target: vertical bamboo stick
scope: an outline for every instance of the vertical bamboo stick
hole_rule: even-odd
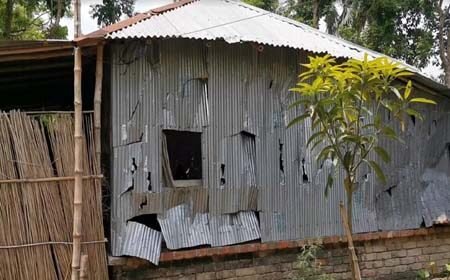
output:
[[[355,250],[352,237],[352,234],[347,217],[345,208],[343,203],[341,200],[340,205],[340,212],[344,228],[348,243],[348,247],[350,255],[350,262],[352,273],[352,279],[355,280],[361,280],[361,274],[360,270],[357,256]]]
[[[99,43],[97,47],[96,70],[94,102],[94,131],[96,164],[97,170],[97,174],[101,174],[101,113],[102,91],[103,69],[103,50],[104,48],[103,43]]]
[[[75,121],[74,128],[75,126],[74,137],[74,178],[75,176],[74,185],[73,232],[72,272],[72,280],[78,280],[79,278],[81,246],[82,222],[81,220],[82,214],[82,200],[83,184],[82,180],[83,170],[82,158],[83,144],[82,117],[82,102],[81,83],[82,75],[81,77],[82,65],[82,53],[80,48],[76,47],[74,55],[75,56],[74,69],[74,109]]]
[[[84,280],[88,279],[88,255],[84,255],[81,257],[80,270],[80,280]]]
[[[81,21],[80,19],[81,15],[80,10],[81,12],[81,0],[75,0],[74,3],[74,37],[77,38],[81,35]]]

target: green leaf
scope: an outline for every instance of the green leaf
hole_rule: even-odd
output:
[[[325,132],[324,131],[320,131],[315,133],[308,139],[307,144],[306,146],[309,147],[312,142],[317,138],[322,136],[322,138],[325,134]],[[319,140],[321,142],[322,140],[323,139]]]
[[[450,264],[445,264],[445,270],[446,272],[450,272]]]
[[[387,163],[391,160],[389,155],[385,149],[379,146],[375,146],[377,147],[374,147],[374,150],[383,161]]]
[[[373,170],[374,170],[377,177],[382,183],[382,184],[386,184],[387,181],[385,176],[384,173],[381,168],[375,161],[371,160],[366,161],[372,169]]]
[[[398,138],[397,137],[395,130],[388,126],[384,126],[381,130],[384,135],[390,138],[394,139]]]
[[[404,95],[405,99],[408,99],[409,95],[410,96],[412,89],[412,82],[410,81],[409,80],[406,86]]]
[[[410,101],[410,102],[423,103],[436,105],[437,103],[433,100],[425,98],[412,98]]]
[[[421,113],[411,108],[407,108],[405,111],[408,115],[413,116],[420,120],[423,120],[423,118],[421,114],[419,114]]]
[[[297,123],[302,121],[307,118],[311,116],[307,113],[304,114],[299,116],[290,121],[287,127],[289,128],[290,127]]]
[[[397,97],[401,100],[403,100],[403,98],[397,88],[393,87],[391,87],[391,89]]]
[[[299,100],[298,100],[294,102],[288,106],[288,109],[291,109],[297,107],[297,106],[302,104],[306,104],[310,102],[310,100],[306,99],[301,99]]]
[[[343,162],[343,166],[349,168],[351,164],[351,159],[353,158],[353,154],[349,151],[347,151],[344,156]]]

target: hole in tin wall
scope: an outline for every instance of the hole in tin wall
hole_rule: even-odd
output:
[[[283,144],[279,138],[279,168],[282,173],[284,173],[284,165],[283,148]]]
[[[414,126],[416,123],[416,117],[412,115],[410,117],[413,124]]]
[[[305,158],[303,158],[302,161],[302,178],[304,183],[305,183],[309,182],[309,178],[306,172],[305,163]]]
[[[132,218],[127,221],[131,221],[136,222],[142,224],[143,224],[157,231],[161,231],[161,228],[159,223],[157,219],[157,214],[147,214],[143,215],[140,215]]]
[[[151,172],[148,172],[147,177],[148,187],[148,191],[152,191],[151,176]]]
[[[143,201],[140,203],[139,208],[139,209],[143,209],[147,204],[148,202],[147,201],[147,197],[145,196]]]
[[[273,80],[271,80],[269,84],[269,87],[267,88],[271,89],[273,85]]]
[[[394,185],[390,187],[384,192],[387,192],[389,196],[392,196],[392,190],[396,187],[398,186],[396,185]]]
[[[220,181],[220,185],[225,185],[226,181],[225,176],[224,178],[225,168],[225,164],[222,163],[220,167],[221,175]]]
[[[136,172],[137,168],[138,167],[136,163],[136,160],[133,156],[131,166],[131,173],[134,174]]]

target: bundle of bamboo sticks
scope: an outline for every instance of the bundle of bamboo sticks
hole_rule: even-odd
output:
[[[71,271],[73,208],[73,180],[57,180],[62,177],[73,176],[74,170],[74,155],[72,147],[74,146],[74,121],[72,115],[60,114],[41,116],[37,115],[29,116],[23,113],[13,111],[0,114],[0,180],[29,179],[25,182],[15,183],[0,183],[0,279],[69,279]],[[83,197],[84,197],[82,251],[89,255],[88,272],[90,279],[107,279],[107,268],[102,217],[101,194],[101,181],[93,179],[84,180]],[[93,137],[93,122],[91,113],[84,116],[83,163],[85,175],[98,174]],[[35,180],[37,178],[56,178],[47,182]]]

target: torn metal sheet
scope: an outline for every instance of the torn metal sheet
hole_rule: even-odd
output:
[[[449,172],[450,168],[450,155],[448,151],[448,146],[446,146],[439,159],[434,165],[433,168],[427,168],[421,177],[424,188],[421,199],[423,212],[423,218],[426,226],[429,227],[435,224],[450,224],[450,176]]]
[[[261,235],[258,221],[254,212],[250,211],[245,211],[232,214],[220,215],[210,215],[211,237],[211,246],[223,246],[245,242],[261,238]]]
[[[450,224],[450,187],[449,189],[450,181],[447,174],[430,169],[428,169],[423,176],[425,188],[421,198],[423,213],[424,222],[427,227],[431,227],[435,224]]]
[[[211,236],[209,227],[208,214],[204,213],[194,214],[190,206],[186,204],[182,204],[167,210],[164,214],[159,214],[157,217],[159,223],[161,227],[162,233],[167,246],[170,249],[176,249],[192,247],[203,245],[211,244]]]
[[[185,187],[181,188],[166,188],[163,193],[164,198],[163,203],[164,209],[167,210],[175,207],[179,205],[185,204],[189,205],[194,213],[206,213],[208,208],[208,189],[201,187]]]
[[[145,259],[158,266],[161,251],[162,239],[161,233],[151,228],[139,223],[133,222],[128,222],[126,228],[126,233],[123,242],[122,241],[121,255],[132,256],[140,258]]]
[[[152,214],[163,213],[163,193],[157,193],[147,192],[141,193],[133,191],[132,193],[133,201],[134,216],[136,216],[148,214]]]
[[[236,213],[242,211],[247,211],[251,210],[256,211],[257,207],[258,189],[255,187],[247,187],[239,188],[225,187],[223,188],[209,189],[210,199],[209,211],[212,215],[227,214]]]

